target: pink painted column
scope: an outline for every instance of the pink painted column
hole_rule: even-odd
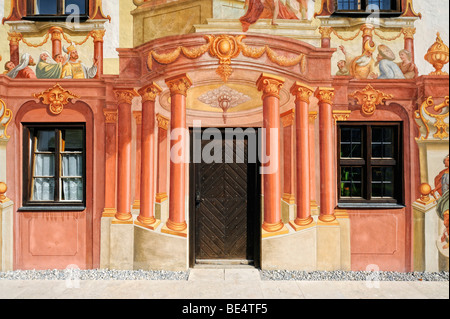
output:
[[[333,32],[333,28],[331,27],[319,27],[319,32],[321,35],[321,48],[330,48],[331,44],[331,35]]]
[[[296,134],[297,174],[297,217],[294,221],[293,227],[296,229],[300,226],[305,226],[310,224],[313,220],[311,216],[310,187],[310,165],[309,142],[309,100],[313,93],[313,89],[306,85],[299,82],[296,82],[291,89],[291,94],[295,95],[296,115]]]
[[[259,91],[263,92],[262,96],[263,106],[263,127],[265,130],[265,144],[263,147],[263,154],[269,156],[270,161],[263,165],[263,175],[265,169],[269,170],[265,173],[264,180],[264,219],[262,229],[268,232],[276,232],[282,230],[284,225],[281,219],[281,211],[280,202],[281,198],[280,171],[280,149],[279,145],[280,127],[280,100],[279,93],[285,81],[283,78],[265,73],[262,73],[256,83]]]
[[[404,38],[404,49],[410,52],[411,52],[412,59],[413,63],[415,59],[414,40],[414,36],[416,32],[416,28],[412,27],[410,28],[404,28],[402,32],[403,32]]]
[[[133,89],[118,89],[114,90],[118,104],[118,178],[117,201],[117,212],[115,218],[121,221],[132,221],[131,206],[131,152],[132,116],[131,109],[132,99],[139,94]]]
[[[283,165],[284,169],[283,176],[283,194],[282,199],[289,204],[294,204],[295,202],[295,144],[295,133],[294,129],[295,117],[295,109],[291,109],[281,114],[281,121],[283,128]]]
[[[333,136],[333,122],[332,105],[334,97],[334,88],[324,88],[318,87],[315,92],[315,96],[319,101],[319,112],[320,152],[320,214],[319,219],[324,222],[331,222],[335,220],[334,209],[336,182],[334,179],[334,171],[335,167],[334,162],[334,146],[335,142]]]
[[[168,139],[167,135],[170,123],[169,119],[165,117],[160,114],[157,114],[156,117],[158,128],[158,147],[157,168],[158,172],[157,176],[156,191],[156,202],[161,203],[168,199],[167,189],[168,159],[167,153],[168,143]]]
[[[165,230],[179,235],[186,236],[186,232],[187,226],[185,218],[186,186],[186,160],[188,150],[186,146],[186,141],[189,137],[186,125],[186,104],[187,90],[191,87],[192,82],[186,73],[166,79],[165,81],[170,90],[171,98],[171,133],[175,134],[171,139],[171,152],[178,151],[171,160],[170,163],[170,180],[169,203],[169,218],[166,223],[167,229]],[[172,138],[177,137],[177,140]]]
[[[117,211],[116,206],[116,172],[117,153],[116,151],[117,141],[116,137],[117,133],[116,129],[118,117],[118,110],[108,109],[104,109],[105,123],[105,207],[102,216],[105,217],[114,217]]]
[[[141,173],[141,145],[142,127],[141,129],[142,123],[142,111],[133,111],[133,116],[135,120],[136,126],[136,140],[135,163],[135,187],[134,200],[132,208],[135,209],[140,209],[140,195]]]
[[[142,97],[142,116],[141,139],[141,160],[140,201],[140,212],[137,219],[140,223],[153,229],[155,228],[155,224],[157,221],[154,216],[154,201],[155,189],[154,185],[155,177],[154,169],[155,153],[155,103],[157,96],[163,91],[156,83],[152,83],[139,90],[139,93]]]

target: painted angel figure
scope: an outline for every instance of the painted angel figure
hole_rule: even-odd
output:
[[[91,79],[95,77],[97,73],[98,59],[95,59],[94,65],[92,67],[88,67],[79,61],[79,57],[78,52],[74,44],[72,44],[67,48],[63,48],[68,55],[69,59],[67,63],[63,67],[62,71],[61,78],[72,79]]]

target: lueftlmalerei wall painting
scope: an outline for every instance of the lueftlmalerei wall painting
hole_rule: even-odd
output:
[[[1,270],[25,269],[108,268],[112,269],[185,270],[200,264],[251,265],[262,269],[329,270],[448,271],[448,124],[449,8],[437,0],[161,0],[155,1],[47,0],[7,0],[0,2],[0,60],[0,174]]]

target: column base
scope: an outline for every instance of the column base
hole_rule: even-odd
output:
[[[314,225],[313,221],[315,220],[311,217],[304,219],[300,219],[298,218],[294,220],[289,223],[292,228],[294,228],[295,231],[299,231],[313,226]]]
[[[115,217],[116,220],[121,221],[131,221],[132,224],[132,216],[131,212],[123,213],[117,212],[114,217]]]
[[[280,230],[284,227],[284,223],[280,220],[279,222],[275,223],[268,223],[264,221],[262,225],[262,229],[268,232],[276,232]]]
[[[282,228],[275,231],[268,231],[263,228],[262,227],[261,234],[262,238],[266,238],[276,236],[287,234],[289,233],[289,229],[282,223],[281,222]]]
[[[161,221],[157,219],[153,218],[148,219],[147,222],[145,219],[141,221],[139,216],[134,222],[134,224],[151,230],[155,230],[161,223]]]
[[[323,222],[328,223],[332,222],[336,220],[336,216],[333,214],[322,214],[318,217],[319,219],[319,220]]]
[[[167,226],[168,222],[166,224],[162,226],[161,231],[161,233],[165,233],[168,234],[182,237],[186,237],[187,239],[187,227],[186,227],[182,230],[175,230],[171,229]]]

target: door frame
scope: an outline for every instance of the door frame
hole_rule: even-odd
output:
[[[194,145],[193,140],[193,128],[189,127],[190,149],[189,176],[189,257],[189,267],[193,268],[196,264],[195,248],[196,242],[196,227],[195,223],[196,217],[196,206],[195,197],[197,178],[198,164],[193,162],[193,149]],[[248,205],[254,209],[249,213],[249,217],[251,214],[255,220],[253,220],[253,254],[254,262],[253,266],[256,268],[260,268],[261,262],[261,226],[262,222],[261,211],[261,182],[260,169],[261,165],[258,154],[256,155],[257,161],[254,174],[255,178],[254,182],[256,186],[253,196],[253,205]],[[258,127],[254,127],[257,135],[258,149],[260,144],[259,142],[260,136]],[[236,127],[220,127],[221,132],[227,128],[238,128]],[[249,127],[242,127],[242,129],[246,129]]]

